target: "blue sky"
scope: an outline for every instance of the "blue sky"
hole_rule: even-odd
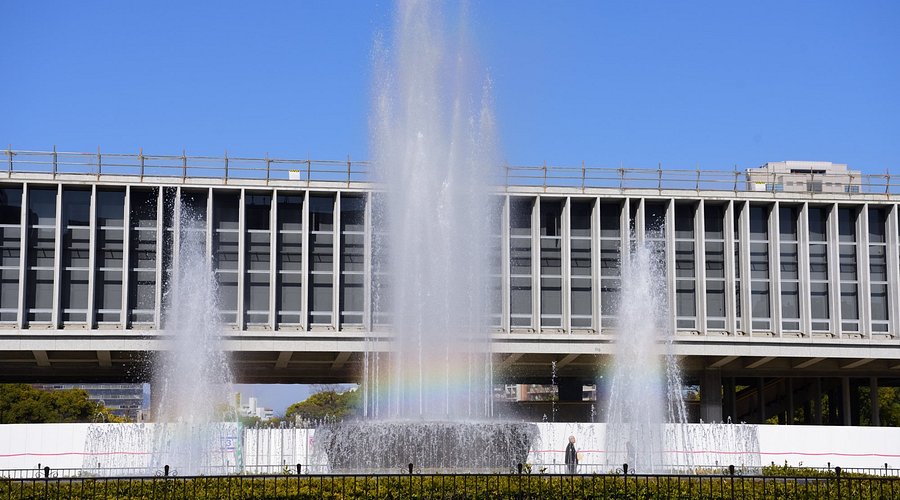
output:
[[[644,2],[499,0],[471,3],[470,21],[479,57],[492,80],[503,160],[512,164],[581,164],[601,166],[723,168],[756,166],[771,160],[803,159],[841,162],[868,171],[900,170],[900,1],[658,1]],[[245,155],[333,159],[369,157],[368,120],[374,39],[379,32],[389,39],[393,3],[336,1],[276,2],[24,2],[5,0],[0,5],[0,143],[16,148],[85,151],[171,153]],[[250,390],[278,409],[305,396],[308,388],[267,387]]]
[[[733,165],[754,166],[769,160],[810,159],[843,162],[871,171],[900,166],[900,34],[900,3],[891,1],[601,2],[494,1],[471,4],[471,22],[481,60],[492,78],[504,160],[516,164],[576,164],[582,161],[599,166],[671,166],[731,169]],[[390,31],[391,1],[373,2],[3,2],[0,36],[0,143],[18,148],[81,150],[172,152],[245,154],[338,159],[368,157],[368,115],[374,34]]]

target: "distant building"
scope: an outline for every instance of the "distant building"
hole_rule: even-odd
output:
[[[781,162],[769,162],[762,166],[747,170],[747,190],[754,191],[814,192],[845,193],[855,193],[860,192],[862,175],[860,171],[849,170],[846,164],[837,164],[829,162],[805,161],[783,161]]]
[[[495,397],[502,401],[514,402],[533,401],[551,401],[558,398],[558,390],[555,385],[537,384],[505,384],[501,390],[495,390]],[[582,401],[596,401],[596,385],[582,385]]]
[[[134,383],[101,384],[32,384],[36,388],[44,390],[55,390],[82,389],[86,391],[90,400],[101,403],[109,409],[112,414],[137,422],[146,420],[148,413],[148,408],[145,402],[143,384]]]
[[[274,410],[273,409],[260,406],[256,397],[248,397],[246,403],[243,403],[242,395],[239,391],[235,396],[234,400],[235,404],[235,408],[240,416],[249,417],[256,417],[263,421],[273,418],[274,414]]]

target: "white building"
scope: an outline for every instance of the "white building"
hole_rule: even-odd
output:
[[[235,394],[234,400],[236,409],[239,415],[246,417],[256,417],[263,421],[271,419],[274,415],[274,409],[263,407],[259,405],[258,398],[254,397],[248,397],[246,403],[243,403],[242,394],[239,392]]]
[[[769,162],[760,167],[747,170],[748,190],[754,191],[799,192],[853,193],[860,192],[863,177],[860,171],[849,170],[846,164],[837,164],[828,162],[812,161],[784,161],[780,162]]]

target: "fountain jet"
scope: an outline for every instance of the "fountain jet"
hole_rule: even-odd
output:
[[[490,345],[486,317],[492,299],[488,291],[489,227],[496,214],[489,209],[488,196],[496,161],[494,127],[485,85],[471,55],[463,21],[453,35],[438,3],[415,0],[403,0],[397,3],[392,49],[379,49],[372,127],[375,168],[386,191],[374,202],[374,232],[373,293],[375,329],[383,328],[393,334],[391,353],[368,355],[364,388],[366,415],[373,418],[458,420],[489,417],[492,413]]]

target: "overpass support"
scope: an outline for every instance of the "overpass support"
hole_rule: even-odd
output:
[[[573,377],[562,377],[557,380],[557,386],[559,401],[562,402],[583,402],[583,382],[581,379]]]
[[[880,417],[880,411],[878,389],[878,381],[877,377],[870,377],[870,395],[871,415],[870,426],[881,426]]]
[[[845,376],[841,378],[841,403],[842,423],[844,426],[848,426],[852,425],[851,391],[850,381],[849,377]]]
[[[700,418],[705,422],[719,422],[723,421],[723,413],[722,380],[721,371],[717,369],[708,369],[703,372],[700,383]]]

